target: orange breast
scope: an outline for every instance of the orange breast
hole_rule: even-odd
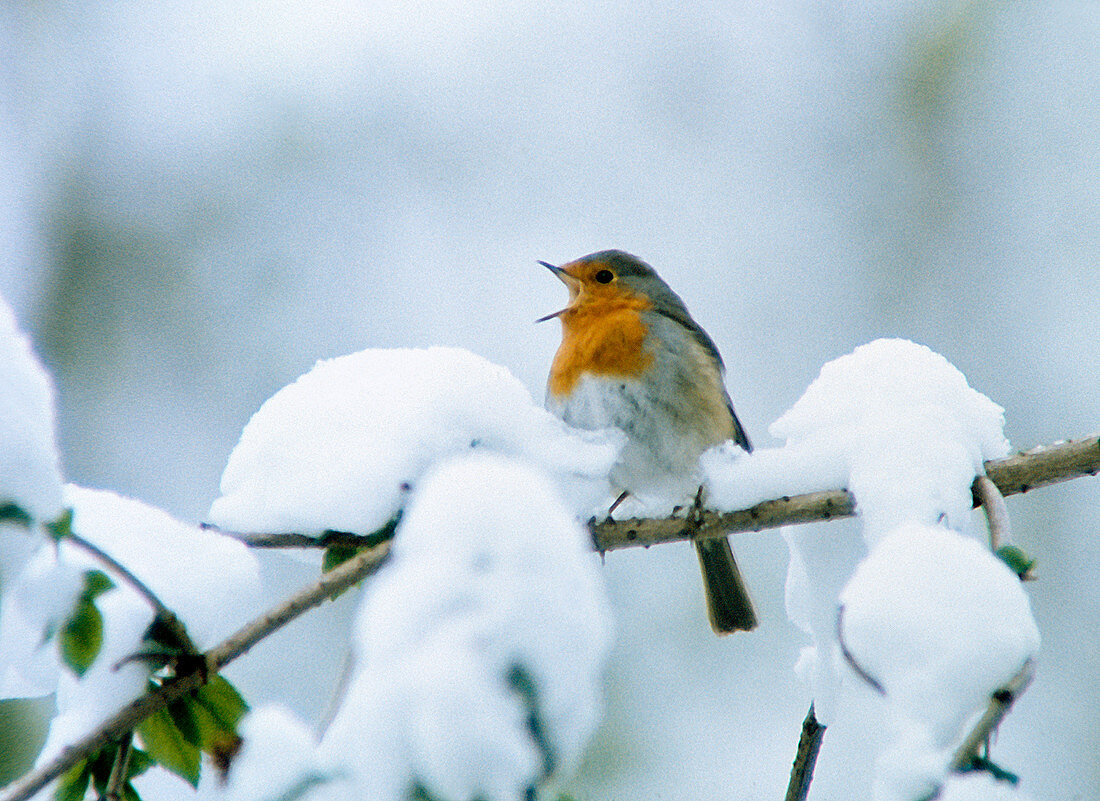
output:
[[[579,304],[561,314],[563,338],[552,364],[548,384],[549,393],[559,396],[571,393],[584,373],[604,376],[637,377],[652,363],[653,357],[643,348],[647,329],[640,316],[640,312],[651,307],[647,300],[639,297],[621,297],[613,299],[601,299]]]

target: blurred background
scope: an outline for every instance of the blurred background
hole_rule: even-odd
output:
[[[239,430],[263,400],[322,358],[376,346],[462,345],[511,369],[540,397],[559,328],[531,321],[563,305],[564,291],[534,260],[562,262],[598,249],[625,248],[656,266],[723,350],[733,402],[756,445],[826,362],[877,336],[908,336],[942,353],[1006,410],[1008,437],[1020,449],[1100,429],[1100,4],[1092,2],[679,2],[656,0],[627,4],[477,0],[382,2],[279,0],[59,0],[0,4],[0,288],[56,377],[63,466],[70,481],[132,495],[194,522],[202,519]],[[808,696],[790,670],[804,639],[787,621],[782,600],[788,548],[776,531],[734,538],[763,620],[757,633],[718,640],[707,629],[692,549],[674,546],[610,554],[605,563],[619,618],[606,721],[569,791],[582,800],[782,798]],[[1038,559],[1040,580],[1029,586],[1044,642],[1037,680],[1002,728],[993,753],[1037,800],[1100,797],[1099,480],[1082,479],[1009,500],[1017,541]],[[232,668],[250,700],[280,699],[311,720],[325,707],[339,660],[347,601],[330,616],[313,614]],[[879,729],[857,698],[827,734],[811,799],[865,796]],[[0,747],[9,777],[41,734],[22,703],[0,707]],[[273,598],[304,582],[312,569],[270,560]],[[166,780],[148,799],[188,798],[191,792]],[[845,531],[840,523],[819,526],[823,538]],[[272,670],[275,654],[298,667]]]

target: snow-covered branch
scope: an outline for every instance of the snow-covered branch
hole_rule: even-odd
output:
[[[112,742],[124,737],[146,718],[209,681],[226,665],[245,653],[257,643],[299,616],[372,573],[383,563],[389,552],[388,542],[360,554],[331,571],[284,602],[262,614],[196,659],[193,667],[162,686],[145,694],[128,704],[89,734],[63,750],[57,757],[8,787],[1,801],[25,801],[82,760]]]
[[[607,520],[592,523],[591,527],[597,550],[604,551],[691,539],[717,538],[732,532],[755,531],[782,526],[849,517],[855,515],[855,498],[846,489],[789,496],[763,502],[750,508],[731,512],[704,511],[698,521],[682,518]],[[1001,459],[990,460],[985,463],[986,474],[1004,496],[1024,493],[1036,488],[1100,472],[1100,435],[1095,434],[1084,438],[1045,445]]]
[[[605,551],[693,539],[717,538],[732,532],[753,531],[854,516],[856,512],[855,498],[846,488],[773,498],[743,510],[724,512],[704,510],[694,519],[679,517],[592,520],[590,525],[596,550]],[[986,474],[1003,496],[1025,493],[1033,489],[1100,472],[1100,433],[1078,439],[1056,442],[985,463]],[[369,546],[378,543],[378,534],[362,535],[348,532],[328,531],[318,536],[295,533],[251,533],[227,531],[208,526],[254,547],[267,548],[349,546]],[[976,479],[974,491],[976,507],[981,504]]]

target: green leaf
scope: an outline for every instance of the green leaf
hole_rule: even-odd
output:
[[[243,697],[229,681],[219,675],[214,678],[207,684],[197,690],[195,697],[196,703],[205,709],[220,730],[236,735],[236,726],[249,708]]]
[[[53,801],[83,801],[91,778],[91,767],[89,760],[85,759],[76,764],[60,778],[54,792]]]
[[[330,545],[325,549],[322,564],[322,571],[327,573],[357,555],[361,551],[360,547],[344,545]]]
[[[322,571],[327,573],[360,553],[363,548],[355,546],[337,544],[328,546],[324,552],[322,563]],[[334,600],[344,593],[345,589],[334,593],[330,596],[330,600]]]
[[[221,676],[216,676],[211,682],[197,690],[194,697],[194,706],[201,730],[201,749],[212,757],[221,770],[226,770],[240,748],[242,741],[236,729],[240,720],[247,711],[249,707],[235,687]]]
[[[72,615],[62,630],[59,643],[64,662],[79,676],[83,676],[98,655],[102,645],[103,633],[103,621],[102,616],[94,602],[99,595],[114,587],[113,581],[101,570],[89,570],[84,573],[84,586],[78,598]]]
[[[72,509],[67,509],[56,519],[48,523],[46,527],[55,541],[59,541],[72,534],[72,527],[73,513]]]
[[[136,791],[131,782],[127,781],[123,788],[122,795],[122,801],[142,801],[139,795]]]
[[[190,652],[195,647],[189,640],[184,639],[186,632],[166,623],[162,616],[158,615],[154,619],[145,633],[144,638],[147,645],[146,652],[153,654],[162,654],[167,657],[166,662],[170,661]]]
[[[201,769],[201,754],[198,748],[188,742],[177,727],[167,709],[161,709],[141,723],[136,730],[141,738],[145,750],[151,758],[162,766],[176,774],[192,785],[197,788]]]
[[[975,755],[970,762],[959,769],[959,773],[974,772],[988,772],[995,780],[1005,782],[1014,787],[1019,785],[1020,779],[1018,775],[997,765],[985,757]]]
[[[29,528],[32,523],[32,518],[23,508],[12,502],[0,503],[0,523],[12,523]]]
[[[129,764],[128,778],[132,779],[142,774],[155,764],[150,755],[133,744]]]
[[[61,653],[64,661],[77,675],[82,677],[98,655],[102,645],[103,635],[103,622],[101,613],[92,602],[82,599],[78,602],[76,610],[61,632],[60,641]]]
[[[197,713],[194,707],[195,702],[191,696],[185,696],[170,704],[167,708],[169,715],[186,742],[195,747],[201,749],[203,745],[203,737]]]
[[[997,549],[996,555],[1003,561],[1023,580],[1028,579],[1036,563],[1035,559],[1031,558],[1021,549],[1014,545],[1006,545]]]
[[[98,596],[111,589],[115,586],[111,579],[103,571],[97,570],[85,571],[84,578],[85,583],[81,598],[90,602],[95,600]]]

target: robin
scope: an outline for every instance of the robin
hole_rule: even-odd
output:
[[[561,319],[563,339],[552,363],[547,386],[547,407],[568,424],[584,429],[618,428],[626,434],[627,442],[610,476],[614,489],[622,491],[609,513],[628,495],[684,499],[695,493],[696,502],[702,502],[698,458],[706,449],[730,439],[749,452],[752,447],[735,413],[723,381],[724,365],[714,342],[692,317],[682,301],[648,264],[620,250],[596,252],[560,267],[539,261],[568,286],[569,302],[565,308],[538,320]],[[696,541],[710,622],[717,634],[754,629],[758,622],[727,538]]]

